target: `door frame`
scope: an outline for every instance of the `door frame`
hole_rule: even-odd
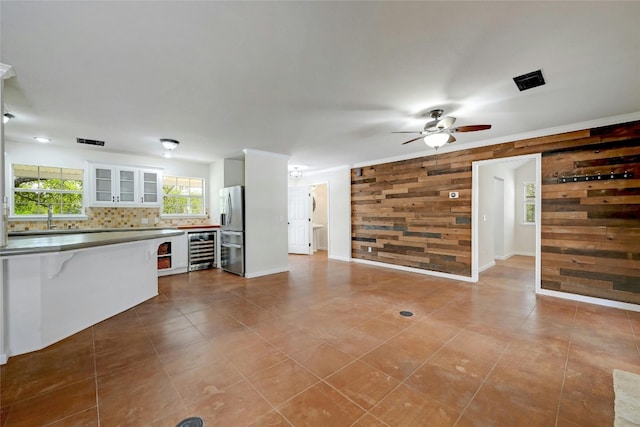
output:
[[[477,282],[479,279],[479,228],[480,224],[479,199],[479,167],[514,160],[534,159],[536,163],[535,165],[536,175],[535,182],[536,186],[535,205],[535,217],[536,221],[535,228],[535,294],[540,293],[541,287],[541,179],[541,163],[542,157],[541,153],[537,153],[527,155],[499,158],[472,162],[472,282]]]

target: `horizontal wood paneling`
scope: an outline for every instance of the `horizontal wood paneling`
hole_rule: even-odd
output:
[[[466,276],[471,275],[471,168],[474,161],[536,153],[542,153],[542,288],[640,304],[640,121],[618,125],[577,131],[383,164],[361,168],[361,177],[352,169],[352,257]],[[632,172],[635,179],[559,183],[558,178],[564,176],[621,173],[627,171]],[[448,199],[449,191],[459,191],[460,199]]]

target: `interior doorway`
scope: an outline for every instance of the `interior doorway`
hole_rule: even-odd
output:
[[[494,212],[494,222],[493,226],[494,230],[494,259],[506,259],[507,255],[505,252],[505,216],[504,179],[499,177],[494,176],[493,183],[493,198],[494,202],[493,206]]]
[[[540,289],[540,249],[541,229],[540,222],[541,154],[521,156],[473,162],[472,187],[472,281],[479,281],[479,273],[495,266],[497,261],[507,260],[513,257],[529,257],[534,261],[526,264],[533,266],[535,277],[533,287],[537,293]],[[535,183],[535,222],[526,222],[524,211],[524,183]]]
[[[328,251],[328,189],[326,183],[321,183],[311,186],[312,206],[312,253],[319,251]]]

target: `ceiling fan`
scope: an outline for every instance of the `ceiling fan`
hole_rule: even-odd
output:
[[[423,138],[425,143],[436,150],[447,143],[452,143],[457,139],[451,134],[461,132],[470,132],[491,129],[491,124],[462,126],[458,127],[452,127],[457,118],[449,116],[441,118],[444,112],[442,109],[435,109],[428,112],[432,120],[426,123],[423,131],[400,131],[391,133],[418,133],[420,136],[402,143],[402,145],[410,143]]]

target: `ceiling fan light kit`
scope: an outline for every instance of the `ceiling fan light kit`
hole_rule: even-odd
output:
[[[433,148],[437,148],[441,147],[446,144],[449,140],[450,135],[446,133],[435,133],[437,134],[432,134],[425,137],[423,139],[426,145]]]
[[[444,112],[442,109],[434,109],[429,112],[429,116],[432,120],[426,123],[422,131],[400,131],[391,133],[416,133],[421,135],[417,137],[402,143],[402,145],[410,143],[422,138],[427,146],[437,149],[448,143],[453,143],[457,139],[451,134],[459,132],[469,132],[490,129],[492,125],[473,125],[457,127],[452,127],[457,118],[449,116],[440,119]]]

